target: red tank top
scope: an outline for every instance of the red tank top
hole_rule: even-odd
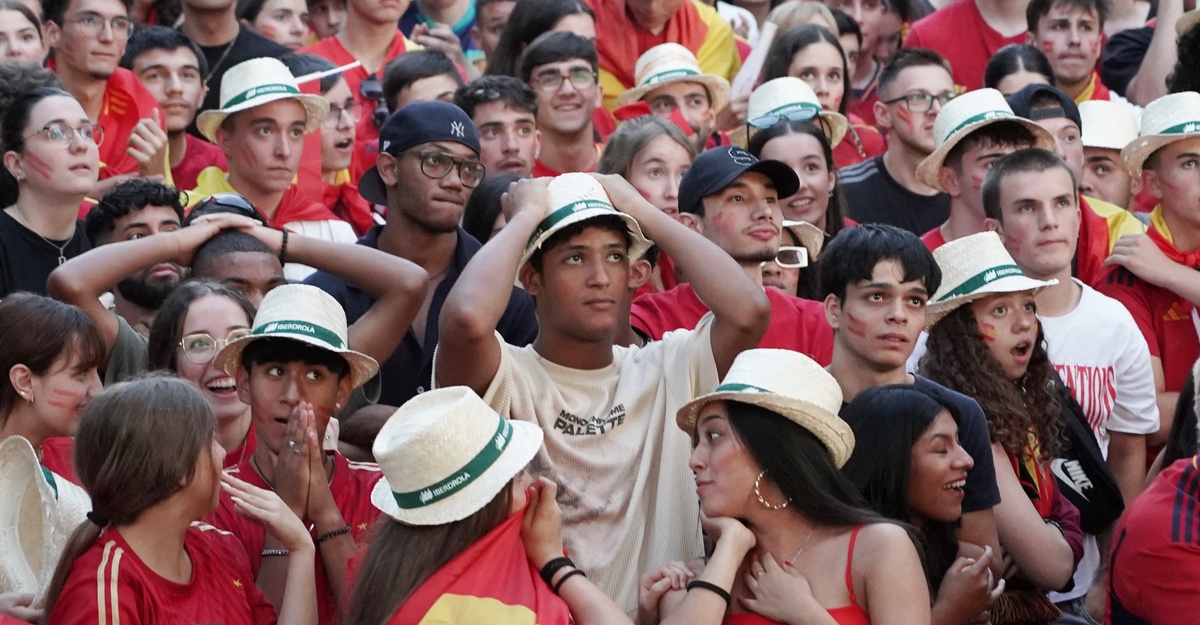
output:
[[[862,526],[854,527],[850,537],[845,574],[845,582],[849,593],[850,605],[827,609],[827,611],[839,625],[870,625],[869,615],[857,604],[852,581],[851,568],[854,548],[858,533]],[[732,613],[725,616],[724,625],[780,625],[778,622],[754,613]]]

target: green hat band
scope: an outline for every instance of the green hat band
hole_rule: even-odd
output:
[[[669,70],[649,76],[640,86],[651,85],[675,79],[699,76],[701,72],[686,68],[680,68],[678,69]]]
[[[300,91],[295,86],[281,83],[271,84],[251,88],[239,94],[225,103],[221,108],[228,109],[246,102],[254,98],[269,94],[282,93],[290,95],[300,95]]]
[[[964,282],[938,299],[939,302],[943,302],[953,297],[969,294],[986,285],[1003,278],[1015,276],[1025,276],[1017,265],[1005,265],[991,268],[977,274]]]
[[[724,383],[717,387],[715,391],[719,393],[724,392],[749,392],[775,394],[773,392],[763,388],[751,385],[738,383]]]
[[[279,321],[272,321],[253,329],[250,335],[265,337],[288,334],[306,336],[317,340],[329,345],[331,349],[340,350],[346,349],[346,344],[336,332],[310,322],[298,320],[283,320]]]
[[[1187,134],[1200,132],[1200,121],[1190,121],[1170,127],[1155,134],[1162,134],[1166,135],[1173,134]]]
[[[955,135],[963,129],[968,126],[979,122],[996,119],[1016,119],[1016,116],[1010,112],[999,110],[991,110],[969,117],[954,128],[946,135],[944,141]]]
[[[511,442],[512,424],[501,416],[499,426],[488,444],[473,458],[468,463],[445,479],[421,490],[404,493],[392,493],[397,504],[402,509],[409,510],[427,506],[447,498],[466,487],[487,471],[497,460]]]
[[[816,113],[820,113],[822,109],[819,104],[815,104],[806,102],[794,102],[785,104],[760,115],[762,117],[773,115],[777,115],[784,116],[799,111],[813,111]]]
[[[616,209],[609,203],[603,200],[593,199],[587,199],[574,202],[556,210],[544,218],[530,238],[526,246],[527,250],[539,238],[548,232],[554,230],[559,223],[576,213],[587,210],[602,210],[617,213]]]

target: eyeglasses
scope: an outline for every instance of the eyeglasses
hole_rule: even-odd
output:
[[[250,335],[251,330],[246,328],[232,330],[224,339],[216,339],[207,333],[199,332],[186,335],[180,340],[179,345],[183,352],[184,357],[191,363],[199,365],[208,364],[213,360],[220,349],[236,340]]]
[[[103,126],[86,123],[77,128],[72,127],[62,122],[51,122],[39,130],[25,136],[24,139],[30,139],[38,135],[44,135],[50,143],[64,147],[70,145],[76,136],[87,142],[91,142],[98,146],[102,143],[104,132]]]
[[[360,120],[363,108],[362,102],[357,101],[353,101],[342,107],[338,107],[330,104],[329,110],[323,122],[324,128],[336,128],[342,118],[343,113],[347,114],[356,125]]]
[[[777,265],[783,268],[802,268],[808,266],[808,251],[806,247],[792,246],[781,246],[777,252],[774,261]]]
[[[547,73],[536,76],[532,80],[533,86],[537,89],[544,92],[551,92],[558,91],[567,79],[577,89],[586,89],[596,85],[596,74],[590,70],[579,69],[571,71],[567,74],[559,73]]]
[[[376,102],[377,106],[372,113],[372,122],[375,128],[381,128],[387,118],[389,113],[380,79],[374,75],[367,76],[367,78],[360,82],[359,91],[362,98]]]
[[[225,192],[211,195],[197,204],[188,214],[183,223],[184,227],[191,225],[196,219],[202,216],[223,213],[229,213],[246,216],[259,222],[264,226],[270,227],[269,221],[244,197],[236,193]]]
[[[106,20],[99,15],[89,14],[77,19],[68,21],[69,24],[74,24],[81,33],[89,37],[98,37],[103,31],[106,24],[110,27],[114,36],[118,38],[128,38],[133,32],[135,28],[134,22],[126,17],[115,17],[110,20]]]
[[[479,160],[459,158],[442,152],[431,151],[405,152],[420,157],[421,170],[423,174],[433,179],[443,179],[457,165],[460,180],[464,186],[474,188],[484,177],[487,169]]]
[[[902,102],[911,113],[925,113],[932,109],[932,104],[935,100],[942,106],[944,106],[957,95],[954,91],[948,91],[938,94],[934,94],[922,92],[907,94],[882,103],[887,104],[891,104]]]
[[[816,108],[801,108],[786,114],[768,115],[763,115],[747,121],[748,126],[758,130],[764,130],[772,127],[781,121],[798,122],[810,121],[819,115],[820,110]]]

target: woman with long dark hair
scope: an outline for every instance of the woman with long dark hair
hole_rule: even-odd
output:
[[[841,471],[858,488],[872,509],[889,518],[911,524],[921,532],[924,569],[932,598],[933,625],[961,625],[976,621],[1005,587],[1002,579],[993,585],[989,567],[995,557],[989,548],[981,552],[975,545],[960,547],[957,535],[967,474],[974,465],[972,457],[958,444],[956,407],[908,384],[873,387],[858,395],[840,414],[855,431],[856,450]]]
[[[690,461],[703,513],[709,519],[708,534],[716,543],[710,559],[684,592],[669,592],[661,603],[662,623],[714,624],[822,623],[891,625],[930,622],[929,594],[913,540],[905,527],[869,510],[856,490],[837,470],[851,454],[855,440],[849,426],[837,416],[842,397],[837,381],[811,359],[792,351],[757,349],[741,353],[716,391],[686,404],[678,413],[677,424],[692,436],[695,447]]]
[[[277,623],[288,625],[316,625],[314,545],[306,527],[273,492],[255,488],[221,472],[224,452],[215,439],[215,420],[207,402],[190,382],[168,377],[151,377],[112,386],[89,403],[79,429],[74,458],[79,477],[92,499],[92,511],[72,535],[55,572],[47,604],[48,622],[66,625],[89,623],[275,623],[277,614],[256,587],[243,546],[233,536],[196,523],[216,508],[221,487],[232,495],[240,513],[263,524],[283,545],[279,555],[288,561],[285,599]]]

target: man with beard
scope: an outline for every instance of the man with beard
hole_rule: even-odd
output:
[[[113,242],[137,239],[163,232],[179,230],[184,214],[177,191],[160,183],[144,179],[132,179],[118,185],[106,193],[85,219],[85,232],[96,247]],[[159,307],[184,276],[184,269],[175,263],[161,263],[139,270],[120,281],[114,290],[114,312],[140,334],[147,336]]]
[[[100,148],[100,182],[95,190],[97,196],[121,180],[105,182],[115,176],[134,174],[143,176],[167,175],[167,135],[163,128],[163,114],[154,98],[130,71],[117,67],[135,25],[129,16],[129,6],[121,0],[49,0],[43,4],[46,41],[55,53],[48,66],[55,71],[66,90],[78,100],[90,120],[104,128],[106,137]]]
[[[874,117],[888,140],[888,150],[883,154],[843,169],[838,173],[847,202],[848,216],[861,223],[881,223],[901,228],[920,235],[944,223],[950,214],[950,199],[947,194],[922,182],[916,175],[917,165],[934,151],[933,124],[943,105],[954,97],[954,84],[949,65],[941,55],[928,49],[907,48],[899,51],[884,67],[878,81],[879,100],[874,104]]]
[[[391,357],[381,362],[380,374],[385,381],[379,401],[386,406],[397,406],[430,388],[434,350],[439,338],[438,319],[444,300],[469,261],[482,246],[458,225],[471,190],[483,177],[486,168],[479,162],[480,140],[474,123],[461,109],[447,102],[429,101],[410,103],[391,115],[380,129],[380,153],[376,166],[366,172],[358,187],[366,200],[386,207],[386,223],[372,228],[357,244],[377,249],[421,265],[431,278],[423,304],[400,344]],[[523,347],[535,338],[537,329],[531,297],[522,290],[515,289],[497,328],[506,342]],[[353,323],[374,304],[374,297],[345,278],[320,271],[305,281],[330,293],[345,309],[349,323]],[[373,407],[379,428],[393,411],[383,407]],[[361,412],[353,418],[358,422],[370,418]]]

